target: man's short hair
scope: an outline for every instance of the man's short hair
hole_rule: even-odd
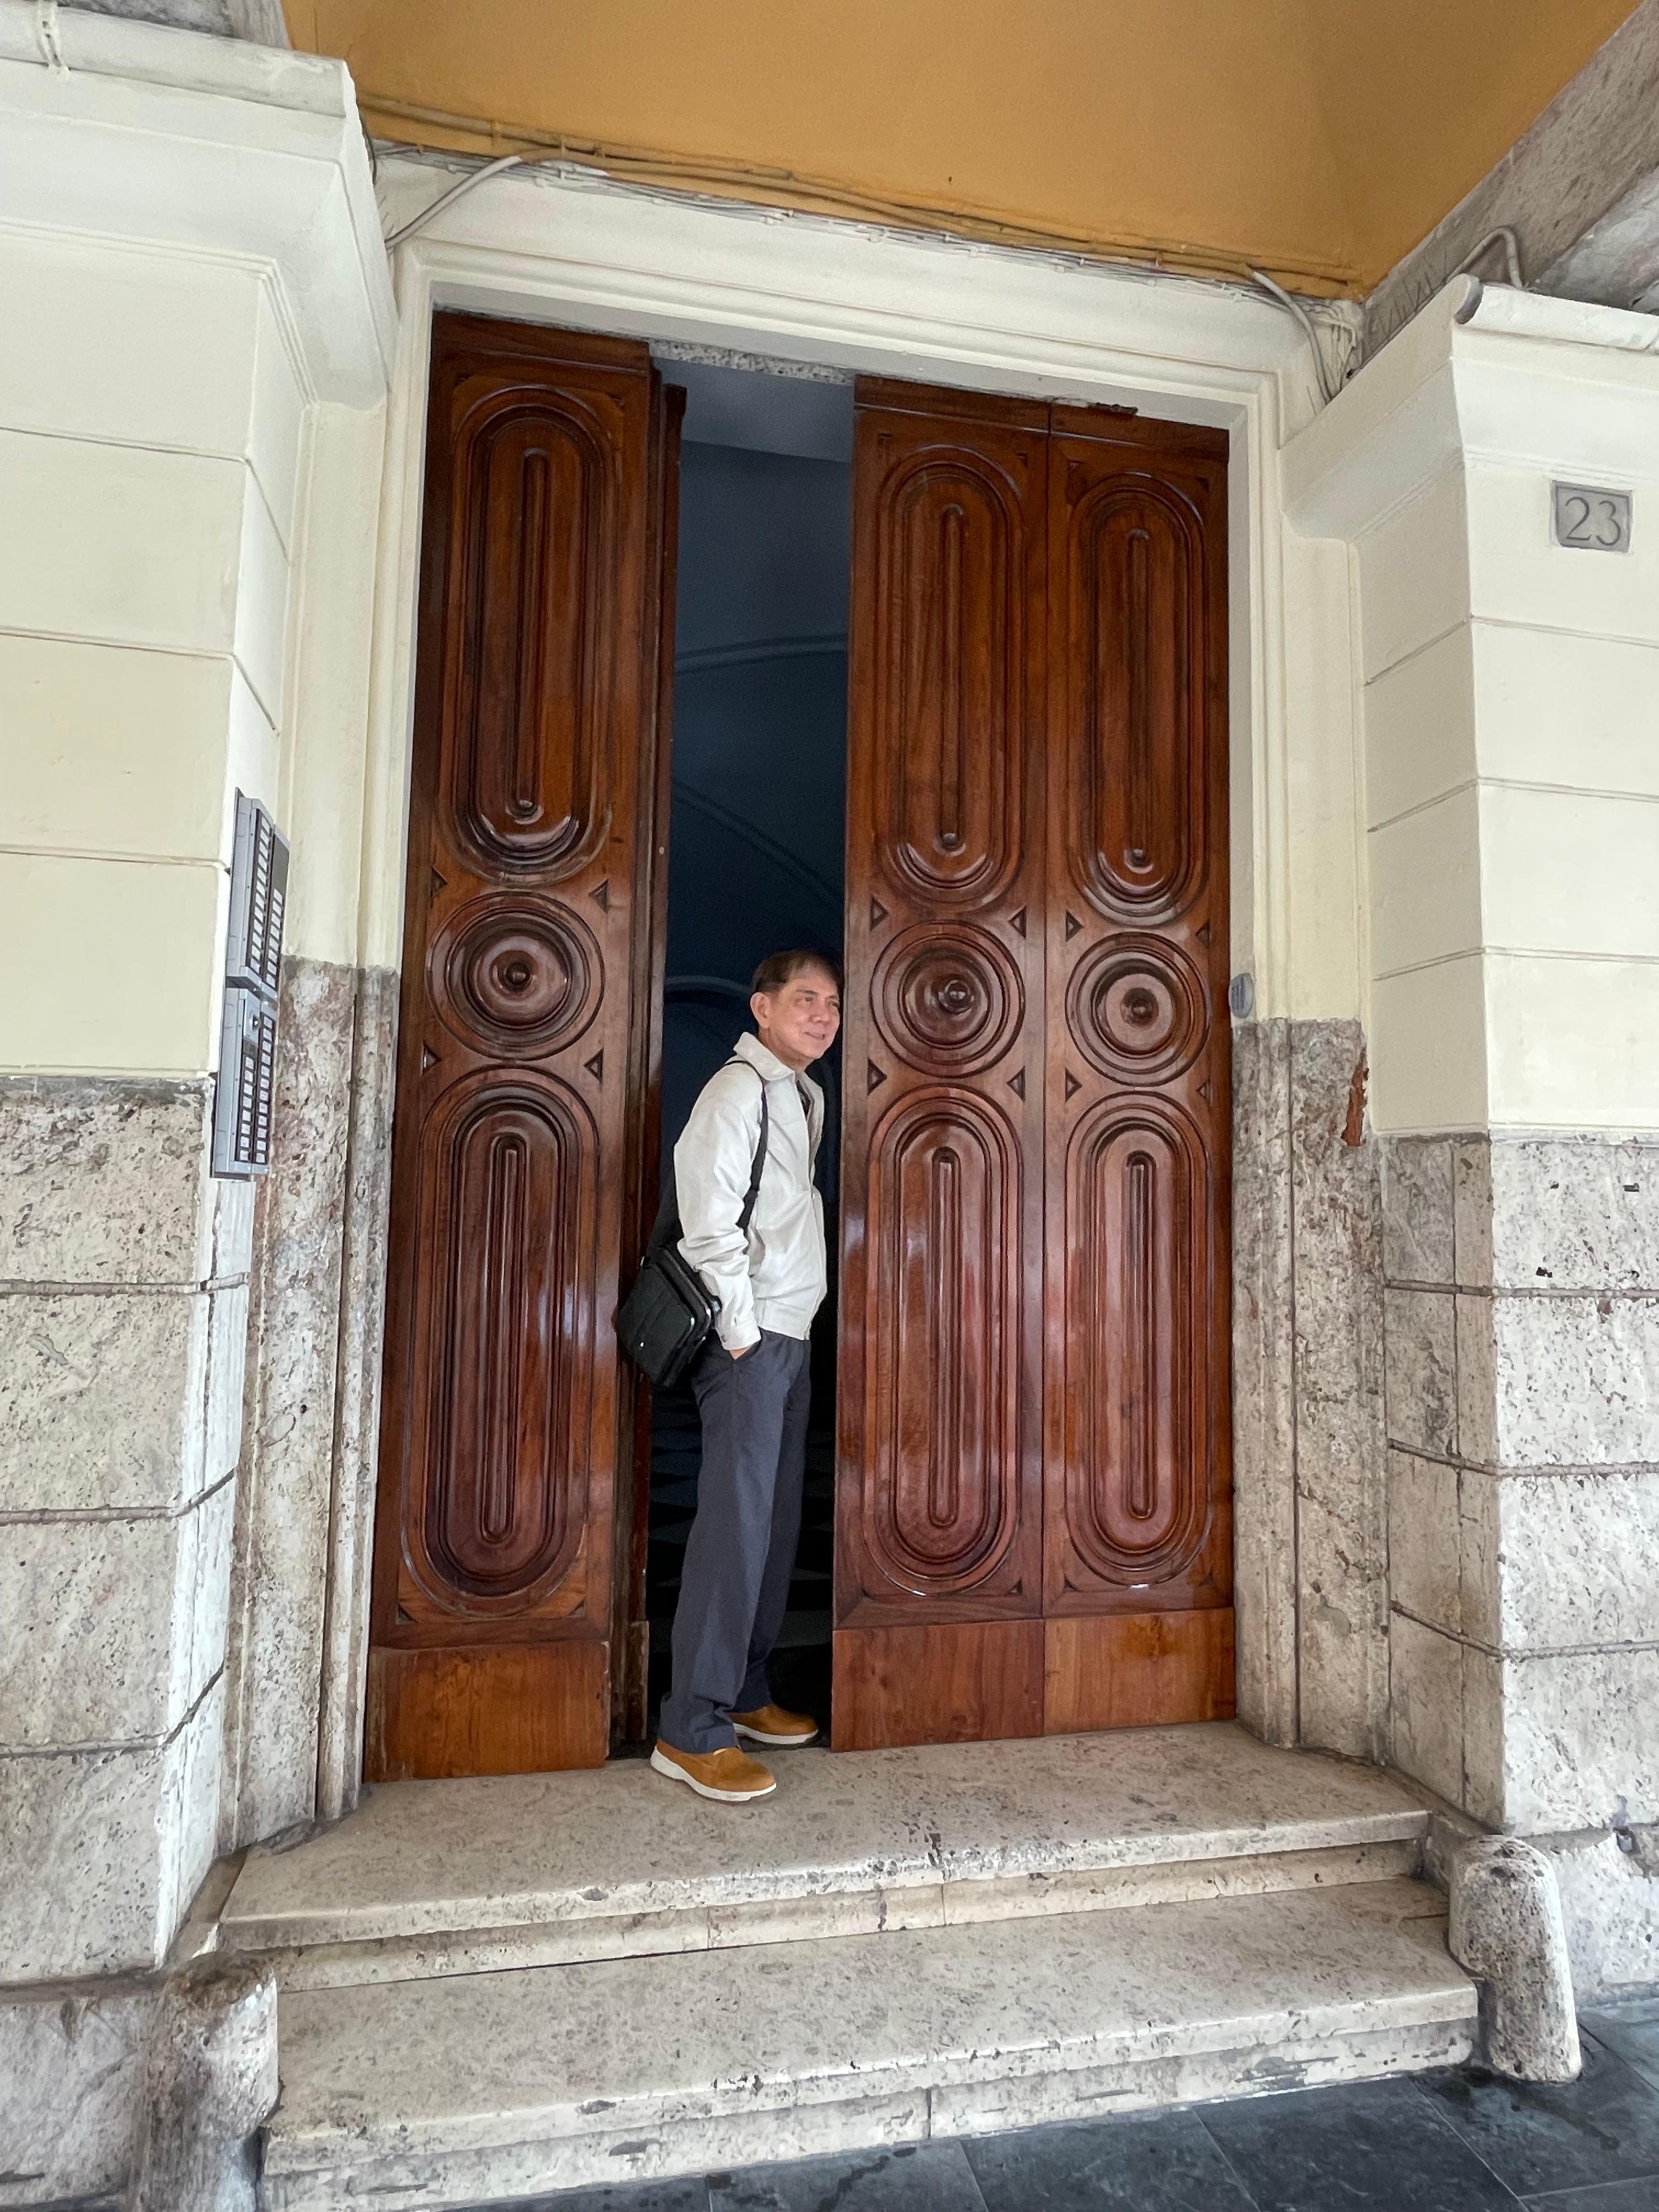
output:
[[[754,972],[751,982],[751,994],[772,996],[799,975],[810,970],[823,971],[831,978],[839,994],[842,988],[842,972],[837,963],[826,954],[804,949],[793,949],[772,953],[763,959]]]

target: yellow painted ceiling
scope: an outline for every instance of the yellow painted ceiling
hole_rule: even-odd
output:
[[[844,0],[813,6],[802,0],[285,0],[294,44],[345,58],[375,134],[427,144],[590,159],[615,173],[757,199],[1237,274],[1252,262],[1309,293],[1366,290],[1464,194],[1632,10],[1636,0]]]

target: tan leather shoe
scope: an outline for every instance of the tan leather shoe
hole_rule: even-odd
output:
[[[817,1724],[807,1716],[792,1713],[770,1703],[752,1711],[732,1714],[732,1725],[738,1735],[753,1741],[776,1747],[799,1746],[811,1742],[818,1734]]]
[[[733,1746],[705,1754],[689,1753],[658,1740],[649,1762],[654,1771],[686,1784],[700,1796],[720,1802],[743,1802],[763,1796],[776,1790],[775,1778],[767,1768]]]

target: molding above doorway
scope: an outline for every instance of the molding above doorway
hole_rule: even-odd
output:
[[[1275,306],[1241,288],[1085,264],[1073,257],[997,248],[725,203],[708,204],[585,179],[510,171],[457,202],[397,252],[398,339],[381,507],[364,882],[363,944],[370,963],[396,966],[401,939],[404,821],[428,349],[433,311],[448,307],[644,337],[653,343],[763,356],[769,362],[1133,408],[1145,415],[1223,427],[1231,434],[1230,573],[1235,963],[1251,969],[1262,1015],[1294,1011],[1288,936],[1290,779],[1286,738],[1284,547],[1277,452],[1320,405],[1302,335]],[[429,165],[392,155],[382,160],[382,188],[394,215],[405,198],[429,198]]]

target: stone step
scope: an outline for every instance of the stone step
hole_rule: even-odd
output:
[[[296,1989],[875,1933],[1375,1881],[1415,1872],[1428,1817],[1424,1799],[1378,1770],[1331,1758],[1268,1749],[1231,1723],[848,1755],[811,1749],[775,1755],[778,1792],[747,1808],[716,1807],[629,1759],[591,1772],[390,1785],[374,1790],[348,1821],[293,1850],[251,1853],[222,1917],[225,1944],[270,1955],[283,1984]]]
[[[1037,2124],[1049,2120],[1461,2063],[1472,2053],[1477,1991],[1446,1953],[1442,1899],[1424,1883],[1395,1881],[868,1936],[283,1993],[279,2006],[282,2099],[269,2126],[263,2189],[267,2212],[327,2212],[371,2201],[382,2212],[506,2203],[550,2191]]]

